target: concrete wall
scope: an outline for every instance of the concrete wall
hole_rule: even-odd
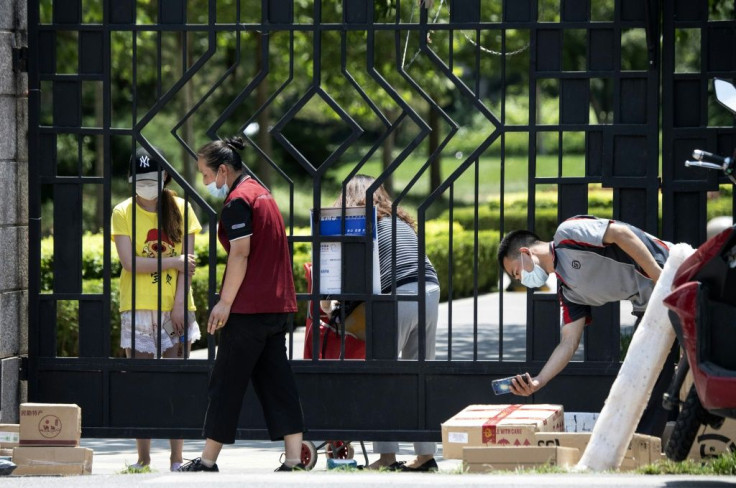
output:
[[[26,0],[0,0],[0,423],[14,423],[18,421],[18,406],[22,398],[19,376],[20,356],[27,354],[28,296],[28,184],[27,131],[28,127],[27,78],[26,73],[16,73],[13,69],[13,48],[27,45]]]

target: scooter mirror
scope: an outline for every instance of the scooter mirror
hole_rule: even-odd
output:
[[[733,84],[721,79],[714,79],[714,87],[717,100],[724,106],[736,114],[736,88]]]

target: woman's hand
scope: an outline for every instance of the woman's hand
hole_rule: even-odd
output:
[[[183,254],[173,258],[171,258],[175,260],[175,264],[176,265],[172,266],[180,272],[188,272],[190,278],[194,274],[196,266],[196,259],[194,254]]]
[[[214,334],[219,329],[225,326],[227,322],[230,313],[231,305],[220,300],[212,310],[209,316],[207,326],[207,330],[209,334]]]
[[[185,306],[183,302],[176,301],[170,313],[170,317],[173,325],[176,332],[179,336],[183,336],[185,328],[184,318],[185,312]]]

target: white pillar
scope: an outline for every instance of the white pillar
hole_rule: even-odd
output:
[[[674,276],[681,263],[694,251],[688,244],[678,244],[673,247],[659,280],[653,291],[646,311],[633,337],[624,361],[599,417],[594,426],[590,441],[577,467],[580,470],[604,471],[618,468],[622,462],[625,452],[650,397],[652,390],[675,339],[675,334],[669,319],[668,311],[661,301],[670,293]]]

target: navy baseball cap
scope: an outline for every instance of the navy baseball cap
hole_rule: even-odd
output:
[[[136,181],[149,180],[158,181],[158,170],[163,166],[160,162],[158,157],[149,153],[145,148],[138,148],[135,153],[130,157],[129,177],[128,181],[132,183],[134,173],[136,176]]]

